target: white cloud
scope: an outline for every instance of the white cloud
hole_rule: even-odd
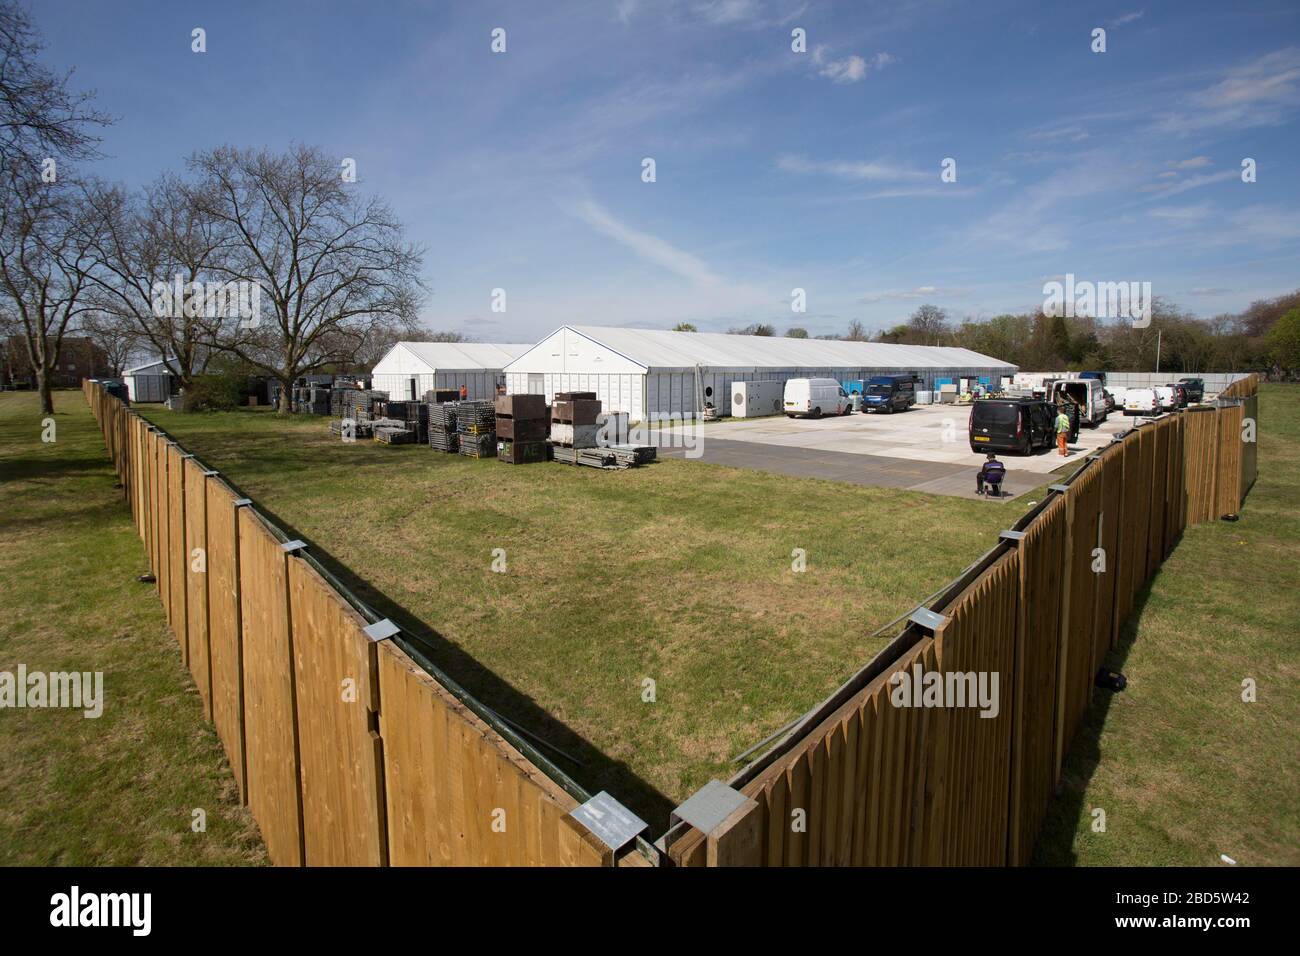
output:
[[[1192,157],[1187,159],[1167,162],[1166,165],[1175,169],[1183,169],[1202,168],[1212,165],[1212,161],[1206,156],[1201,155]]]
[[[863,296],[861,301],[865,303],[877,303],[882,301],[926,299],[944,299],[964,296],[968,294],[968,290],[956,288],[947,288],[929,285],[921,285],[910,289],[898,290],[887,290],[868,293]]]
[[[648,233],[637,230],[620,221],[593,200],[585,199],[578,202],[568,211],[600,233],[628,248],[639,257],[670,271],[698,285],[716,285],[720,280],[702,260],[689,253],[677,248],[665,240]]]
[[[817,74],[839,84],[852,83],[862,81],[871,71],[878,71],[891,64],[897,62],[897,57],[885,52],[876,53],[869,61],[858,55],[853,54],[841,59],[830,59],[826,45],[819,45],[813,49],[812,63],[819,68]]]
[[[891,182],[916,181],[937,177],[938,173],[930,174],[887,163],[874,161],[819,161],[796,155],[785,155],[778,158],[776,167],[787,172],[828,175],[850,181]]]
[[[1176,222],[1193,222],[1205,219],[1211,213],[1211,206],[1207,203],[1190,205],[1159,207],[1151,210],[1150,215],[1154,218]]]
[[[1127,13],[1111,21],[1109,25],[1112,28],[1123,26],[1141,19],[1145,13],[1145,9]]]
[[[1186,191],[1215,183],[1234,179],[1239,175],[1237,170],[1226,170],[1215,173],[1198,175],[1175,182],[1168,180],[1162,182],[1143,185],[1140,190],[1150,193],[1157,193],[1149,199],[1163,199]]]

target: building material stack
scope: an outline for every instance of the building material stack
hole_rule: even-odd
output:
[[[295,413],[304,414],[328,415],[330,411],[331,391],[329,387],[313,383],[295,387],[293,391],[292,408]]]
[[[375,402],[374,410],[385,418],[402,422],[414,435],[413,441],[422,444],[428,441],[429,406],[421,401],[395,400],[389,399]]]
[[[373,437],[373,423],[369,420],[364,421],[355,419],[342,418],[331,421],[329,426],[331,434],[336,435],[342,438],[346,437],[349,423],[351,424],[351,438],[356,439]]]
[[[459,447],[458,442],[456,408],[454,403],[446,402],[444,403],[429,403],[428,408],[428,440],[431,448],[448,453],[456,453]]]
[[[558,392],[551,410],[550,441],[552,445],[573,448],[590,448],[596,446],[598,429],[597,420],[601,412],[601,403],[594,392]]]
[[[549,411],[544,396],[533,394],[497,396],[495,403],[495,427],[497,442],[497,456],[503,461],[513,464],[541,462],[548,460]]]
[[[481,458],[496,456],[495,406],[493,401],[467,401],[455,404],[459,453],[468,457]]]
[[[429,404],[439,404],[452,403],[458,401],[460,397],[458,389],[435,389],[424,392],[424,401]]]

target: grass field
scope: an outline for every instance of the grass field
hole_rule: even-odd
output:
[[[145,406],[143,413],[231,480],[382,612],[426,633],[435,662],[487,704],[582,762],[557,761],[592,792],[608,788],[661,832],[671,808],[711,778],[730,776],[733,757],[818,702],[884,644],[864,637],[946,582],[987,549],[1028,502],[1006,505],[765,474],[673,459],[622,473],[557,465],[514,466],[436,453],[427,448],[342,443],[328,435],[326,418],[282,418],[257,410],[186,415]],[[807,553],[807,572],[792,572],[792,550]],[[493,549],[504,549],[507,572],[492,572]],[[647,678],[654,681],[654,702],[644,701]]]
[[[1296,653],[1300,607],[1300,386],[1264,385],[1261,391],[1259,477],[1236,523],[1217,522],[1188,529],[1172,555],[1155,576],[1111,663],[1128,677],[1128,689],[1117,695],[1099,692],[1067,762],[1064,783],[1037,849],[1038,863],[1094,865],[1221,865],[1221,853],[1243,865],[1300,865],[1300,750],[1295,741],[1300,718],[1300,665]],[[1243,679],[1256,681],[1258,702],[1243,703]],[[1105,833],[1092,831],[1096,808],[1105,810]]]
[[[102,717],[87,720],[79,710],[5,708],[0,719],[0,865],[176,865],[265,863],[265,855],[255,823],[238,802],[234,782],[214,732],[202,720],[201,702],[167,630],[155,589],[134,579],[144,568],[144,556],[93,419],[79,392],[57,392],[54,443],[42,442],[42,419],[34,393],[0,393],[0,487],[4,487],[4,507],[0,511],[0,671],[16,673],[21,663],[29,672],[102,671],[105,702]],[[191,828],[196,808],[206,814],[206,832]]]

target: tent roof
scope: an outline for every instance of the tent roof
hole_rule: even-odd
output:
[[[527,344],[417,342],[403,341],[396,344],[395,348],[403,348],[434,371],[441,369],[467,370],[476,369],[500,369],[530,348]]]
[[[963,348],[906,345],[814,339],[799,339],[702,332],[689,332],[585,325],[565,327],[602,345],[647,368],[733,367],[806,368],[888,368],[911,369],[934,368],[1016,368],[1010,363]]]

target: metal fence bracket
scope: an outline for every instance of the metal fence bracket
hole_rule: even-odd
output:
[[[300,550],[304,550],[308,547],[305,542],[299,539],[294,539],[281,544],[281,549],[286,553],[292,553]]]
[[[1025,532],[1011,529],[1004,530],[999,533],[999,538],[1016,542],[1022,541],[1025,536]]]
[[[570,812],[570,816],[578,821],[612,851],[617,852],[649,826],[605,791],[601,791]]]
[[[679,820],[706,834],[710,833],[751,799],[719,780],[714,779],[708,783],[670,813],[670,828]]]
[[[400,632],[400,628],[388,618],[384,618],[376,622],[363,628],[364,633],[373,641],[377,643],[384,640],[392,637]]]
[[[1064,494],[1069,491],[1069,486],[1065,484],[1051,484],[1047,487],[1049,491],[1053,491]]]
[[[918,608],[909,617],[910,621],[932,632],[937,631],[948,621],[947,617],[925,608]]]
[[[239,498],[234,501],[233,504],[235,508],[243,507],[252,505],[252,500],[248,498]]]

